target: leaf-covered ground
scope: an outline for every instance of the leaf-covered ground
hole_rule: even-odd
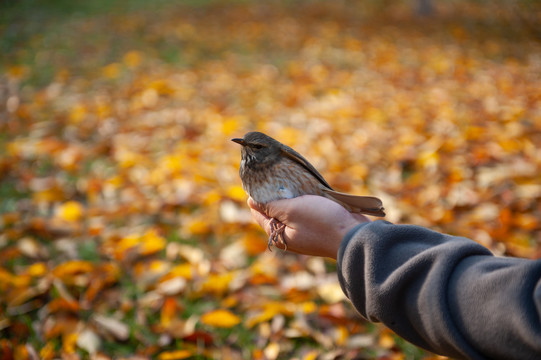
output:
[[[444,2],[430,18],[418,18],[411,3],[343,1],[253,2],[95,2],[73,5],[68,1],[43,2],[26,0],[0,3],[0,358],[187,359],[404,359],[434,357],[395,336],[383,326],[363,321],[345,300],[337,281],[333,262],[266,250],[266,236],[251,221],[238,175],[239,147],[228,140],[251,130],[264,131],[304,154],[336,188],[358,194],[376,194],[384,199],[389,221],[416,224],[473,238],[496,253],[529,258],[541,257],[541,46],[535,30],[540,10],[527,1],[516,9],[510,2]]]

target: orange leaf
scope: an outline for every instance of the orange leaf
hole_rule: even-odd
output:
[[[62,280],[65,284],[77,284],[82,285],[80,275],[87,274],[93,271],[94,267],[92,263],[88,261],[76,260],[71,260],[73,261],[68,261],[57,266],[53,271],[53,275],[58,278]]]
[[[66,311],[75,313],[80,310],[79,309],[79,302],[67,300],[63,298],[56,298],[49,302],[48,307],[50,313],[54,313],[60,311]]]
[[[175,298],[170,297],[165,299],[164,303],[161,309],[160,320],[161,324],[165,327],[167,327],[171,324],[172,320],[175,316],[175,315],[178,311],[178,305],[175,299]]]
[[[267,250],[267,243],[265,239],[261,236],[252,232],[246,234],[242,240],[245,249],[248,254],[252,256],[260,254]]]

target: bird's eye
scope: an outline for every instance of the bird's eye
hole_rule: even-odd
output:
[[[252,144],[253,148],[258,149],[262,149],[263,147],[263,145],[259,144],[253,144],[253,146]]]

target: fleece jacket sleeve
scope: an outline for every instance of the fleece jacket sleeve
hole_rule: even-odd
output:
[[[489,250],[469,239],[438,233],[419,226],[405,225],[395,225],[385,221],[375,221],[357,226],[344,237],[338,255],[338,277],[343,290],[360,314],[368,320],[383,323],[409,342],[436,353],[460,359],[541,359],[541,261],[493,256]]]

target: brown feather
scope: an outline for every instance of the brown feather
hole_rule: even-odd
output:
[[[323,177],[304,157],[288,146],[282,144],[281,150],[282,154],[296,162],[307,170],[323,185],[328,189],[333,190],[331,186],[329,185]]]
[[[354,212],[360,212],[366,214],[375,216],[384,217],[385,215],[384,209],[382,205],[382,201],[378,198],[370,196],[363,196],[347,194],[339,192],[332,190],[322,189],[323,193],[328,196],[327,197],[340,203],[343,205],[345,204],[349,211]]]

